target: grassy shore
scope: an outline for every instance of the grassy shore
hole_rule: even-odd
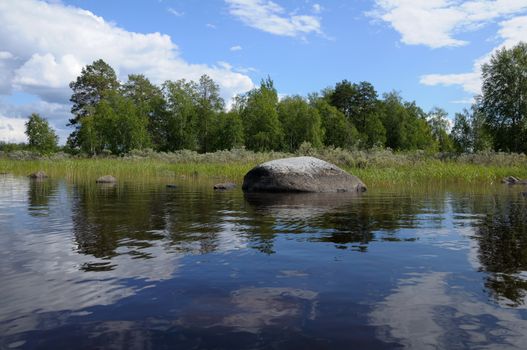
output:
[[[391,185],[404,184],[409,185],[441,183],[479,183],[492,184],[509,175],[527,179],[527,157],[521,154],[487,153],[453,156],[454,155],[426,154],[421,152],[397,153],[386,150],[360,151],[348,151],[337,149],[328,149],[316,150],[306,146],[295,155],[273,152],[257,153],[244,150],[235,150],[204,154],[187,151],[171,153],[157,153],[149,151],[138,151],[124,157],[86,158],[74,158],[59,154],[48,157],[39,157],[29,154],[5,154],[0,157],[0,172],[12,173],[16,175],[25,175],[40,170],[55,178],[64,178],[73,182],[94,181],[97,177],[108,174],[114,175],[122,181],[155,181],[174,182],[181,178],[227,180],[241,182],[245,173],[255,165],[268,160],[297,155],[311,155],[334,163],[360,178],[368,185]]]

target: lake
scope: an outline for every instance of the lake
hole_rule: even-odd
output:
[[[73,184],[59,180],[34,181],[11,175],[0,175],[0,349],[287,349],[473,349],[523,349],[527,348],[527,197],[522,194],[527,188],[502,185],[476,186],[442,186],[434,184],[417,188],[388,187],[374,188],[360,196],[340,194],[244,195],[241,191],[213,192],[211,182],[177,181],[177,188],[167,188],[165,183],[120,183],[116,186],[98,186],[94,184]]]

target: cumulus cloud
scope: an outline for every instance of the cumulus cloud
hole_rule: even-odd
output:
[[[273,34],[281,36],[300,37],[310,33],[316,33],[321,34],[321,24],[319,18],[309,15],[305,15],[287,14],[285,9],[279,5],[269,0],[225,0],[229,7],[230,14],[238,18],[245,24],[251,27]]]
[[[524,15],[527,10],[527,2],[523,0],[474,0],[470,1],[450,0],[433,0],[417,2],[410,0],[375,0],[376,8],[367,14],[387,23],[395,30],[400,33],[402,43],[409,45],[422,45],[434,48],[463,46],[469,43],[464,40],[460,39],[459,35],[465,32],[477,30],[490,23],[498,22],[500,28],[496,37],[501,40],[501,44],[485,55],[476,59],[470,72],[442,74],[429,74],[421,76],[420,84],[431,86],[461,86],[465,92],[473,95],[481,93],[481,66],[490,59],[491,55],[498,49],[505,47],[511,47],[522,41],[527,40],[527,16]]]
[[[480,73],[478,72],[469,72],[471,73],[451,74],[430,74],[422,76],[420,80],[420,84],[431,86],[440,85],[447,86],[458,85],[462,85],[465,91],[471,93],[475,94],[479,93],[481,84]]]
[[[237,46],[232,46],[230,49],[230,51],[234,51],[233,52],[237,51],[241,51],[242,49],[243,48],[239,45],[235,45]]]
[[[504,47],[510,48],[522,41],[527,41],[527,16],[519,16],[506,20],[499,24],[500,28],[498,32],[498,36],[503,42],[489,53],[475,60],[472,72],[453,74],[429,74],[421,77],[420,82],[425,85],[461,86],[463,90],[471,94],[481,94],[481,68],[483,64],[489,61],[493,53]]]
[[[0,113],[0,142],[15,143],[26,142],[27,138],[24,132],[26,119],[20,118],[14,118],[5,116]]]
[[[467,45],[466,41],[456,38],[456,34],[476,29],[491,21],[503,18],[527,10],[527,2],[523,0],[475,0],[471,1],[433,0],[416,2],[411,0],[376,0],[376,9],[369,14],[390,24],[392,28],[401,34],[401,42],[410,45],[424,45],[434,48]]]
[[[207,74],[220,84],[224,98],[229,99],[234,95],[251,89],[254,85],[248,76],[222,66],[189,63],[181,57],[177,46],[168,35],[157,33],[144,34],[127,31],[90,12],[77,7],[34,0],[19,0],[15,1],[0,1],[0,94],[6,95],[19,91],[37,95],[45,102],[66,104],[71,93],[67,84],[80,74],[82,67],[100,58],[109,63],[116,71],[121,79],[125,79],[128,73],[143,73],[155,83],[160,83],[168,79],[178,79],[182,78],[196,80],[203,74]],[[67,117],[61,124],[67,124]]]
[[[37,112],[43,117],[47,119],[50,125],[56,132],[59,137],[59,143],[64,144],[72,129],[66,126],[67,121],[71,117],[69,104],[42,101],[44,100],[38,100],[30,103],[15,105],[9,104],[4,101],[0,101],[0,141],[18,143],[28,141],[25,132],[25,123],[31,114]]]

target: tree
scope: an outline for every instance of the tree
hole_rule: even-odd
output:
[[[284,133],[284,150],[291,152],[296,151],[303,142],[309,142],[313,147],[321,147],[323,137],[322,133],[320,117],[318,110],[309,105],[301,96],[294,96],[292,97],[287,97],[280,101],[278,105],[278,114]]]
[[[177,81],[167,81],[162,85],[166,103],[167,131],[167,142],[166,147],[168,151],[181,150],[179,149],[198,150],[198,139],[196,123],[197,113],[195,105],[197,98],[197,85],[193,82],[182,79]]]
[[[133,101],[138,112],[143,117],[148,119],[148,131],[153,144],[156,150],[165,150],[167,141],[167,119],[165,107],[165,101],[161,89],[153,84],[143,75],[132,74],[128,76],[128,81],[122,86],[121,90],[123,95]]]
[[[471,125],[473,150],[473,152],[483,151],[487,151],[493,149],[493,138],[489,129],[486,119],[485,115],[482,111],[482,109],[478,107],[478,102],[472,106],[471,110],[470,119]]]
[[[205,153],[211,150],[211,143],[212,129],[216,122],[217,115],[224,109],[224,101],[220,96],[219,85],[207,75],[200,76],[200,79],[197,88],[196,95],[197,99],[196,104],[197,114],[197,118],[196,122],[199,147],[200,151]]]
[[[428,122],[430,126],[433,135],[438,145],[440,152],[451,152],[455,149],[452,141],[447,132],[449,125],[447,117],[448,116],[447,112],[440,108],[435,107],[428,113],[429,117]]]
[[[283,134],[277,111],[278,97],[273,81],[269,77],[261,82],[260,87],[252,90],[245,95],[238,98],[236,108],[240,109],[244,128],[246,148],[256,151],[278,150],[281,145]]]
[[[436,143],[433,136],[432,131],[427,121],[427,114],[414,102],[405,102],[404,105],[410,119],[410,121],[407,125],[407,134],[406,139],[408,143],[404,149],[428,150],[433,151],[436,147]]]
[[[386,146],[396,150],[414,150],[418,149],[425,150],[433,148],[434,144],[434,140],[430,128],[427,123],[426,118],[426,114],[413,102],[404,102],[398,92],[391,92],[383,95],[384,99],[381,103],[381,120],[386,131]]]
[[[470,117],[469,113],[466,109],[461,113],[456,113],[455,117],[454,126],[452,127],[451,136],[455,147],[458,152],[472,152],[473,148],[473,131],[470,124]]]
[[[88,116],[107,93],[118,90],[119,84],[115,72],[112,67],[100,59],[83,68],[80,75],[73,81],[69,85],[73,92],[70,100],[73,104],[71,110],[73,117],[69,121],[69,125],[78,127],[81,118]],[[78,143],[77,140],[77,131],[75,131],[69,136],[68,144],[72,147],[76,147]]]
[[[77,124],[80,118],[89,114],[92,108],[104,97],[107,92],[116,90],[119,86],[115,72],[112,67],[100,59],[83,68],[80,75],[73,81],[69,85],[73,92],[70,100],[73,104],[71,110],[74,118],[69,121],[71,125]]]
[[[392,92],[384,95],[384,100],[382,104],[381,120],[386,131],[386,146],[394,150],[410,148],[408,137],[408,126],[410,118],[400,96],[397,92]]]
[[[342,80],[344,81],[337,83],[331,97],[331,104],[336,107],[347,116],[360,132],[364,131],[366,127],[367,119],[377,111],[377,93],[372,84],[363,81],[357,84],[353,84],[346,80]]]
[[[58,137],[54,131],[50,126],[47,120],[41,117],[39,114],[34,113],[30,115],[29,120],[25,124],[26,129],[25,132],[28,137],[28,143],[30,148],[41,153],[45,154],[54,152],[57,148],[58,141]]]
[[[480,107],[486,118],[486,122],[490,129],[494,139],[495,148],[508,151],[521,152],[527,151],[527,50],[527,43],[522,42],[510,49],[502,48],[492,55],[490,62],[482,65],[482,94],[480,98]]]
[[[134,149],[142,149],[150,146],[150,140],[147,129],[148,122],[147,118],[138,111],[132,100],[125,97],[116,92],[110,94],[96,105],[95,109],[92,114],[81,119],[81,126],[78,133],[80,145],[83,150],[91,154],[96,154],[104,151],[108,151],[114,154],[124,154],[129,152]]]
[[[229,113],[221,112],[216,119],[216,124],[211,132],[211,144],[210,142],[211,151],[222,150],[229,150],[243,146],[244,142],[243,125],[240,115],[237,111],[230,111]]]
[[[354,126],[346,118],[343,113],[339,111],[336,107],[332,106],[325,100],[322,98],[313,102],[314,108],[316,108],[320,114],[321,120],[322,134],[324,135],[323,142],[324,145],[348,149],[355,145],[358,141],[358,132]]]

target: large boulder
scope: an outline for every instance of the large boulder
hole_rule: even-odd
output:
[[[291,158],[278,159],[261,164],[253,168],[245,175],[242,188],[244,192],[362,192],[366,191],[366,186],[360,179],[346,172],[335,165],[313,157],[295,157]]]

